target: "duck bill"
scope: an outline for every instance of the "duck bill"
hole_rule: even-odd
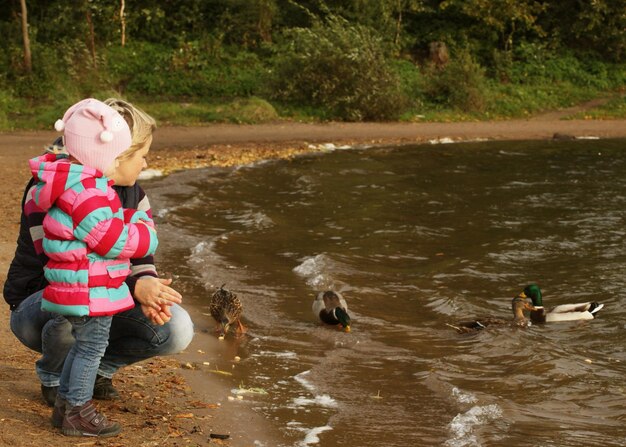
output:
[[[226,335],[228,332],[230,328],[230,324],[228,323],[223,323],[221,324],[222,330],[222,335]]]
[[[349,333],[351,332],[351,328],[350,325],[346,325],[343,330],[345,331],[343,332]]]

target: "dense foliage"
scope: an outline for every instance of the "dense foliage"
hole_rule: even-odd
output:
[[[0,128],[8,128],[19,116],[31,114],[43,125],[72,101],[85,96],[123,95],[139,102],[219,104],[246,101],[263,105],[264,116],[311,114],[324,119],[361,120],[411,119],[440,110],[456,110],[476,116],[518,116],[622,90],[626,84],[626,0],[435,0],[74,0],[26,0],[29,44],[26,49],[21,0],[0,0]],[[221,119],[202,109],[206,120]]]
[[[287,102],[307,104],[327,110],[331,116],[344,118],[350,120],[372,120],[397,117],[402,111],[402,98],[399,87],[399,80],[386,61],[381,40],[367,27],[360,25],[353,25],[337,16],[330,16],[325,22],[315,21],[311,28],[294,28],[282,38],[283,43],[278,45],[274,61],[275,73],[272,92],[274,98]]]

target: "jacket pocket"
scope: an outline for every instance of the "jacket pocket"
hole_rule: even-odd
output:
[[[108,265],[106,266],[107,272],[109,278],[107,286],[109,288],[119,288],[124,282],[131,271],[127,263],[120,264]]]

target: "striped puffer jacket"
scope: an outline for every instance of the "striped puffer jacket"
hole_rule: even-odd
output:
[[[42,309],[72,316],[95,316],[112,315],[134,307],[134,302],[125,281],[130,271],[129,259],[154,254],[158,242],[153,222],[144,211],[122,209],[117,193],[111,188],[112,182],[95,169],[72,163],[63,155],[47,154],[29,161],[33,176],[38,182],[32,193],[33,202],[47,213],[43,223],[43,248],[49,259],[43,272],[49,285],[43,290]]]

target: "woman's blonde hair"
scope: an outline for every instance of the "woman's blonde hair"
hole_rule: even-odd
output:
[[[117,158],[122,160],[130,157],[137,151],[144,147],[144,146],[156,128],[156,122],[154,118],[139,108],[128,102],[118,98],[107,98],[104,102],[119,113],[127,122],[131,131],[131,146]]]

